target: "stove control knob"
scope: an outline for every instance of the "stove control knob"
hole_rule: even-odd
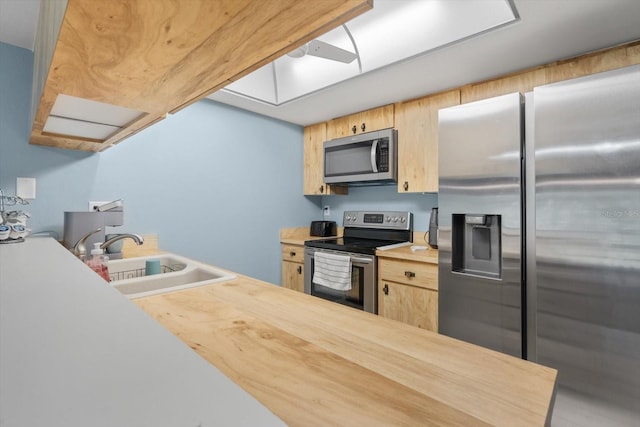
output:
[[[400,217],[401,223],[405,223],[406,222],[406,218],[405,217],[401,217],[401,219]]]
[[[347,216],[346,218],[348,222],[349,221],[351,220],[351,216]]]
[[[393,220],[394,223],[398,221],[398,217],[394,217]]]
[[[386,219],[387,222],[390,222],[391,221],[391,217],[389,216],[387,216]]]

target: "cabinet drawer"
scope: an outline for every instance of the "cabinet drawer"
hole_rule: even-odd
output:
[[[410,261],[396,260],[392,260],[383,258],[379,258],[378,263],[378,269],[379,279],[392,281],[402,283],[434,290],[438,290],[438,266],[434,264]]]
[[[295,262],[304,263],[304,246],[285,244],[281,244],[282,254],[282,261],[291,261]]]

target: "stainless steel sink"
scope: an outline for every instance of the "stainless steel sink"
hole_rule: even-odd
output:
[[[181,290],[235,279],[237,277],[229,272],[173,254],[163,254],[158,256],[149,256],[109,261],[109,271],[112,279],[111,284],[128,298],[132,299]],[[162,273],[148,276],[144,275],[146,260],[160,260]]]

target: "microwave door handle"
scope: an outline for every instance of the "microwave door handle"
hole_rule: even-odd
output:
[[[379,139],[375,139],[372,143],[370,155],[371,165],[373,173],[378,173],[378,167],[376,159],[376,157]]]

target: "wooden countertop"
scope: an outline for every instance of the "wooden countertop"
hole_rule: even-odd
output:
[[[308,240],[313,240],[326,239],[331,237],[325,237],[311,236],[309,233],[309,227],[294,227],[290,228],[284,228],[280,230],[280,242],[286,244],[300,245],[304,245],[304,242]],[[337,236],[331,236],[334,237],[342,236],[343,227],[338,227]]]
[[[414,241],[414,245],[419,246],[427,246],[427,250],[420,250],[412,251],[410,245],[386,250],[376,250],[376,255],[380,257],[421,262],[433,264],[438,264],[438,250],[429,247],[426,243],[418,242]]]
[[[134,300],[139,306],[288,424],[293,426],[362,425],[464,425],[543,425],[549,423],[555,390],[556,370],[360,311],[239,275],[237,280]]]

